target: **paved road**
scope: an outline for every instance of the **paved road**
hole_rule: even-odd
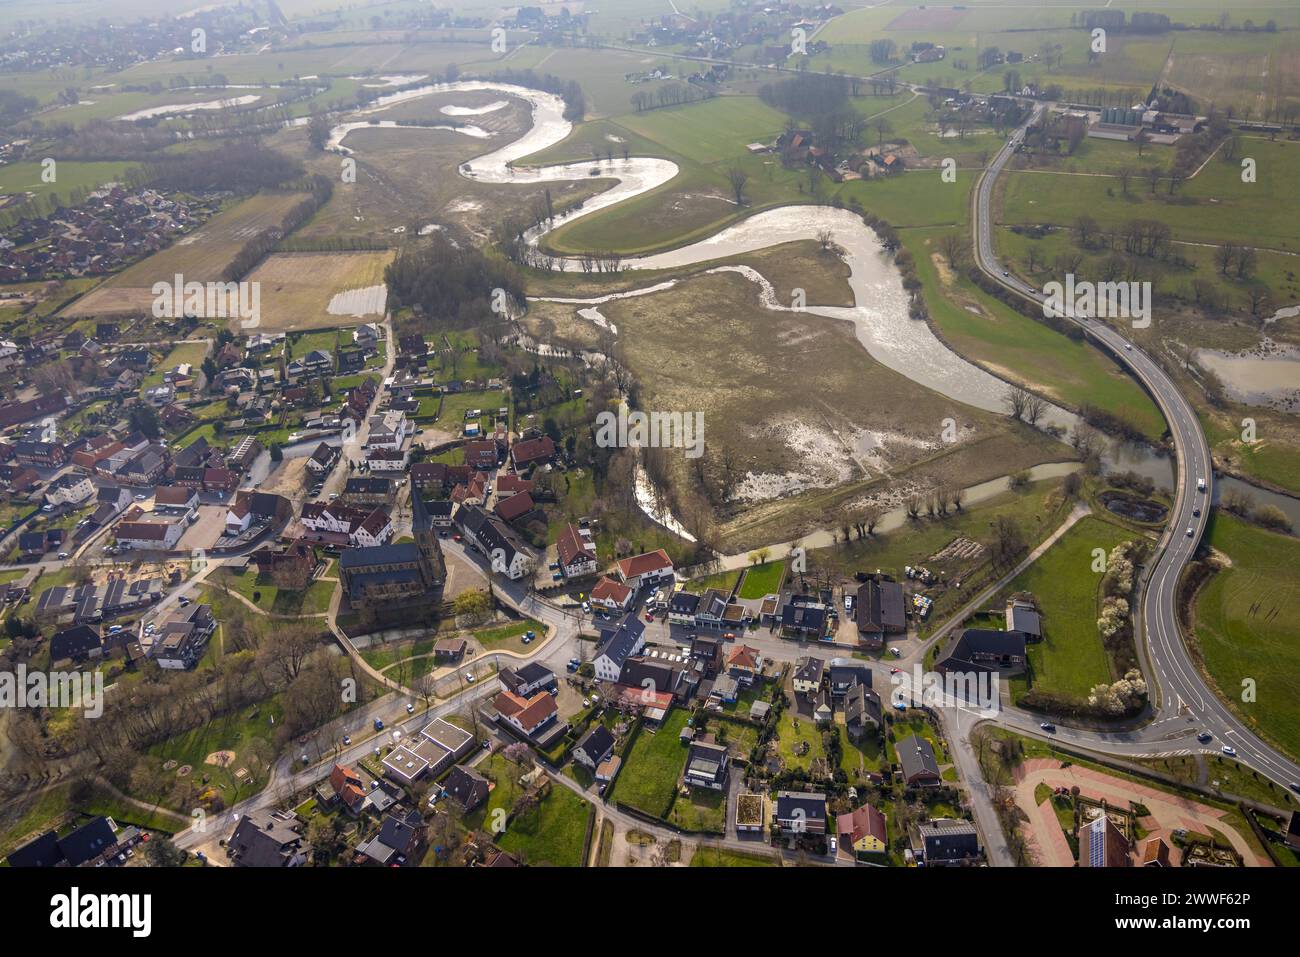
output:
[[[1061,727],[1058,737],[1071,743],[1105,753],[1144,755],[1203,751],[1214,754],[1224,743],[1235,748],[1239,759],[1284,786],[1300,780],[1300,767],[1257,738],[1206,685],[1190,656],[1181,632],[1177,609],[1178,584],[1182,570],[1193,557],[1206,527],[1212,493],[1213,473],[1209,448],[1193,408],[1158,363],[1109,325],[1085,318],[1074,319],[1087,336],[1129,369],[1156,400],[1171,430],[1178,469],[1175,503],[1139,596],[1140,608],[1136,620],[1145,639],[1146,675],[1152,694],[1154,721],[1135,732],[1101,733]],[[998,153],[978,183],[974,197],[975,259],[981,270],[1006,287],[1038,303],[1044,302],[1044,293],[1011,274],[997,259],[993,242],[992,199],[996,180],[1024,138],[1027,127],[1051,105],[1041,103]],[[1037,716],[1009,710],[998,721],[1037,734]],[[1204,729],[1216,737],[1209,747],[1200,746],[1194,735]],[[1204,491],[1197,490],[1198,480],[1204,480]]]

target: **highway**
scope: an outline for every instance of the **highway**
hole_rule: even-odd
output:
[[[1177,604],[1181,572],[1194,556],[1208,521],[1213,482],[1211,454],[1193,408],[1159,364],[1109,325],[1087,318],[1073,318],[1087,336],[1132,372],[1157,402],[1170,428],[1177,465],[1175,499],[1168,523],[1140,585],[1140,607],[1135,617],[1140,640],[1145,640],[1146,673],[1154,718],[1147,726],[1133,732],[1099,733],[1061,727],[1055,737],[1071,744],[1101,752],[1134,756],[1202,751],[1215,754],[1223,744],[1236,749],[1238,759],[1286,787],[1300,780],[1300,767],[1258,738],[1207,686],[1191,657],[1180,628]],[[1045,294],[1010,273],[996,258],[993,240],[992,200],[996,180],[1024,139],[1027,128],[1051,106],[1040,103],[1027,121],[1013,133],[982,175],[973,197],[974,257],[979,269],[999,283],[1034,302],[1043,303]],[[1037,715],[1007,710],[997,721],[1040,736]],[[1194,737],[1205,730],[1215,738],[1204,747]],[[1204,491],[1198,491],[1197,480],[1204,480]]]

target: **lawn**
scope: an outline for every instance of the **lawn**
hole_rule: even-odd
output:
[[[1195,634],[1201,655],[1216,685],[1247,723],[1263,730],[1293,756],[1300,755],[1300,699],[1294,690],[1300,682],[1300,539],[1260,529],[1217,509],[1211,515],[1207,537],[1210,546],[1227,556],[1232,565],[1219,571],[1201,588],[1195,603]],[[1242,702],[1243,682],[1255,682],[1255,701]]]
[[[811,718],[798,715],[791,709],[786,709],[781,715],[777,729],[777,744],[779,753],[786,767],[810,770],[815,762],[825,765],[826,755],[822,739],[822,731]]]
[[[608,798],[657,817],[661,817],[666,813],[685,764],[688,748],[679,739],[688,719],[688,712],[679,708],[674,708],[657,731],[653,733],[643,726],[626,757],[623,767]]]
[[[213,585],[228,583],[232,591],[236,592],[260,609],[271,614],[312,616],[326,614],[337,582],[319,580],[313,581],[302,591],[281,590],[274,583],[262,580],[253,567],[241,572],[234,572],[223,569],[214,575]]]
[[[527,647],[523,644],[522,639],[528,631],[534,631],[537,638],[545,637],[546,628],[533,619],[524,619],[482,629],[472,633],[474,638],[487,651],[507,649],[519,652],[525,651]]]
[[[747,569],[738,597],[742,599],[761,599],[767,595],[776,593],[784,576],[785,568],[785,560],[764,563]]]
[[[683,586],[683,590],[695,594],[701,594],[709,589],[717,589],[729,596],[740,576],[741,571],[737,569],[705,576],[687,581]]]
[[[588,817],[595,811],[589,803],[560,784],[552,783],[549,794],[537,807],[511,819],[504,832],[496,836],[496,842],[505,850],[520,857],[531,866],[584,867],[583,854]],[[510,813],[522,791],[518,783],[520,769],[500,755],[496,754],[478,766],[478,770],[495,783],[485,806],[467,816],[465,823],[472,828],[491,831],[493,822],[502,819],[500,812]]]
[[[727,797],[725,790],[716,792],[693,787],[689,796],[677,795],[666,821],[688,832],[724,834],[726,829]]]
[[[1100,547],[1108,553],[1117,544],[1135,537],[1135,533],[1097,517],[1089,516],[1079,521],[1050,549],[1008,586],[1003,595],[1024,591],[1034,594],[1042,615],[1043,641],[1028,644],[1027,652],[1033,687],[1084,697],[1096,684],[1112,680],[1111,667],[1096,626],[1102,575],[1092,571],[1093,550]],[[1012,685],[1018,689],[1025,683],[1018,678]]]
[[[747,853],[704,845],[697,848],[691,859],[690,867],[781,867],[780,859],[769,855]]]

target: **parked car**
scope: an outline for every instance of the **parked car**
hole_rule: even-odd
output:
[[[375,718],[373,723],[375,731],[380,731],[384,730],[384,724],[383,720],[379,718]]]
[[[343,745],[347,746],[351,744],[351,739],[349,735],[344,735],[342,739]]]
[[[406,710],[408,714],[413,714],[415,711],[415,707],[414,703],[408,703],[406,706]]]
[[[566,669],[570,672],[576,672],[580,666],[580,660],[576,658],[571,658],[566,665]]]

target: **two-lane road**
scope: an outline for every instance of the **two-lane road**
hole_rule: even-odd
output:
[[[1210,508],[1213,477],[1210,450],[1192,406],[1157,362],[1107,324],[1085,317],[1072,318],[1092,341],[1104,348],[1133,373],[1155,399],[1169,426],[1178,467],[1174,506],[1142,585],[1137,621],[1145,641],[1147,675],[1156,720],[1140,731],[1101,735],[1062,727],[1058,737],[1098,751],[1137,754],[1163,753],[1179,746],[1208,751],[1230,744],[1240,759],[1285,786],[1300,781],[1300,767],[1260,740],[1205,684],[1184,642],[1178,615],[1178,588],[1182,570],[1194,556],[1206,526]],[[1026,130],[1051,104],[1041,104],[1011,136],[978,181],[973,201],[974,249],[976,263],[987,276],[1040,305],[1046,299],[1044,292],[1022,281],[999,262],[994,251],[992,209],[995,181],[1024,139]],[[1023,726],[1037,723],[1035,716],[1007,712],[1005,723]],[[1201,747],[1192,735],[1205,730],[1216,736],[1210,747]]]

